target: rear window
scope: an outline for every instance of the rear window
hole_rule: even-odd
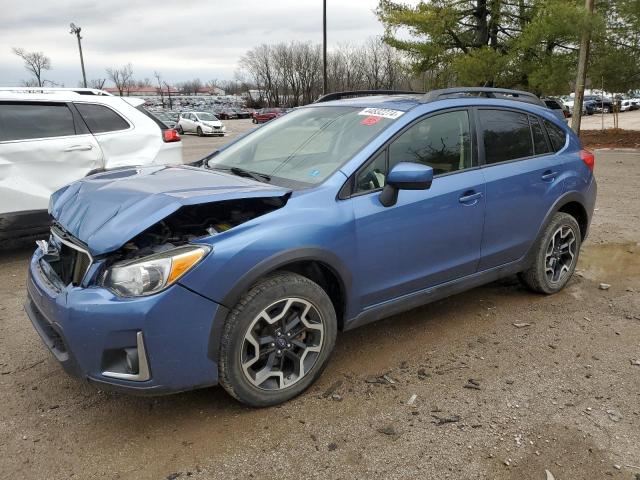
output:
[[[485,153],[485,164],[492,164],[527,157],[534,156],[533,142],[527,114],[503,110],[479,110],[479,117],[483,132],[483,138]]]
[[[554,152],[561,150],[564,146],[566,142],[566,134],[564,130],[551,122],[545,120],[544,123]]]
[[[89,129],[93,134],[129,129],[129,123],[111,109],[105,106],[93,104],[83,104],[77,103],[75,105],[83,118]]]
[[[548,108],[556,110],[558,109],[562,109],[562,107],[557,101],[553,100],[545,100],[544,102]]]
[[[67,136],[76,134],[72,113],[65,103],[39,103],[5,102],[0,104],[0,141],[21,140]]]

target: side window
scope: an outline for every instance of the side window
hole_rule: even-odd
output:
[[[535,155],[550,153],[550,150],[547,142],[546,137],[537,117],[529,116],[529,120],[531,125],[531,129],[534,145],[534,149]]]
[[[564,130],[550,122],[544,119],[544,123],[554,152],[561,150],[564,146],[566,142],[566,134]]]
[[[384,149],[361,171],[357,174],[356,179],[355,191],[358,193],[370,191],[384,187],[387,168],[386,165],[386,149]]]
[[[3,102],[0,106],[0,141],[21,140],[67,136],[76,134],[72,113],[65,103],[39,103]]]
[[[93,134],[129,129],[129,123],[111,109],[102,105],[77,103],[75,105],[80,113],[92,134]]]
[[[492,164],[531,156],[534,154],[532,137],[527,114],[503,110],[482,110],[478,112],[483,131],[483,139],[485,154],[485,164]]]
[[[429,117],[413,125],[389,145],[389,169],[401,162],[412,162],[421,163],[430,166],[434,169],[434,174],[443,174],[460,170],[471,167],[472,163],[469,118],[467,110],[443,113]]]

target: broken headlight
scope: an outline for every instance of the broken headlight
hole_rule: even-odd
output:
[[[110,290],[119,296],[128,297],[150,295],[158,292],[172,284],[193,267],[210,251],[210,247],[204,246],[187,245],[142,258],[115,263],[106,270],[101,279],[101,285]]]

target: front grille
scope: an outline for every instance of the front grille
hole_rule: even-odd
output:
[[[51,231],[48,251],[40,260],[40,266],[46,278],[60,290],[70,284],[76,286],[80,285],[92,262],[92,258],[84,248],[74,243],[74,239],[54,226]]]

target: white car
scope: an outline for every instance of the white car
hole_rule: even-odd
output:
[[[182,147],[179,135],[143,109],[144,100],[112,96],[102,90],[86,89],[37,88],[0,88],[0,240],[27,236],[42,231],[50,222],[47,210],[50,195],[63,186],[93,173],[128,166],[183,164]]]
[[[209,112],[188,112],[180,114],[176,128],[180,134],[187,133],[195,133],[199,136],[210,135],[215,135],[224,136],[226,132],[226,128],[218,118],[213,114]]]
[[[638,109],[640,106],[640,102],[636,99],[622,99],[620,105],[620,111],[622,112],[634,110]]]

